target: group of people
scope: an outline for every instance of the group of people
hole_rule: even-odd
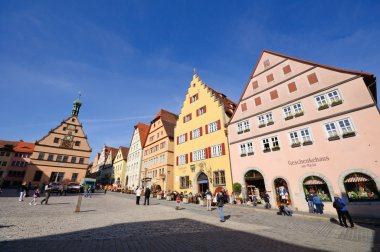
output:
[[[140,205],[140,200],[141,196],[144,196],[144,205],[149,205],[149,201],[151,193],[151,191],[149,187],[146,187],[146,188],[137,186],[136,190],[135,188],[136,200],[136,205]]]
[[[312,213],[323,214],[324,209],[324,205],[321,198],[316,194],[310,193],[306,195],[306,200],[308,203],[309,213]]]

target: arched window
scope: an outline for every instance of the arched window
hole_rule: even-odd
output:
[[[351,173],[344,178],[344,185],[346,190],[347,196],[350,202],[361,201],[378,201],[379,199],[379,194],[375,181],[369,176],[362,173]]]
[[[282,203],[291,205],[292,203],[287,183],[283,178],[278,178],[274,180],[274,183],[276,191],[276,201],[279,206]]]
[[[310,176],[306,178],[305,179],[303,183],[303,184],[305,195],[307,195],[311,193],[320,197],[322,201],[326,202],[330,202],[332,201],[330,193],[327,185],[325,181],[321,178],[317,176]]]

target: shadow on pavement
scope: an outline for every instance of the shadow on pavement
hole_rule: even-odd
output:
[[[4,228],[13,227],[15,225],[0,225],[0,228]]]
[[[317,251],[319,250],[301,246],[299,246],[254,234],[234,230],[222,227],[224,225],[212,225],[184,218],[174,220],[139,222],[117,224],[95,229],[88,229],[80,231],[34,238],[14,240],[0,242],[1,251],[52,251],[56,249],[60,251],[79,251],[80,248],[86,248],[85,251],[179,251],[183,252],[188,251],[284,251]]]
[[[83,210],[85,211],[80,211],[79,213],[92,212],[97,211],[95,210]]]

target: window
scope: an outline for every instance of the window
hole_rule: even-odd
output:
[[[292,145],[296,145],[300,143],[298,135],[298,132],[290,132],[289,135],[290,135],[291,143]]]
[[[273,81],[274,81],[274,77],[273,74],[270,74],[266,76],[267,82],[269,83]]]
[[[270,92],[270,96],[271,100],[277,99],[279,97],[278,94],[277,90],[274,90]]]
[[[302,129],[297,131],[291,132],[289,134],[290,139],[291,143],[291,147],[297,147],[301,146],[301,140],[303,146],[312,144],[312,140],[310,130],[306,128],[307,129]]]
[[[192,161],[197,161],[205,159],[205,149],[200,149],[202,150],[193,151],[192,154]]]
[[[243,126],[242,122],[238,122],[240,123],[237,123],[238,131],[238,133],[243,133]]]
[[[178,165],[182,165],[186,164],[186,155],[182,155],[178,156]]]
[[[284,117],[285,115],[285,120],[289,120],[295,117],[298,117],[304,115],[303,107],[301,103],[302,102],[299,102],[285,107],[283,107]]]
[[[263,63],[265,69],[266,68],[270,66],[270,62],[268,58],[267,61],[266,59]]]
[[[182,144],[182,143],[186,142],[187,138],[186,134],[187,135],[186,133],[181,135],[178,137],[178,144]]]
[[[365,174],[361,173],[351,173],[344,178],[344,185],[349,202],[372,201],[379,201],[379,194],[375,180],[371,177]]]
[[[43,173],[42,171],[36,171],[34,176],[33,181],[35,181],[39,182],[41,180]]]
[[[189,114],[184,117],[183,118],[183,122],[185,123],[191,120],[191,113]]]
[[[250,131],[250,127],[249,120],[247,120],[237,123],[238,131],[239,134],[244,132],[248,132]]]
[[[195,139],[201,136],[201,128],[196,128],[198,129],[193,130],[191,134],[192,134],[192,139]]]
[[[214,174],[214,185],[225,185],[225,172],[223,171],[215,171]]]
[[[332,107],[343,103],[343,101],[340,94],[339,94],[338,90],[333,90],[321,95],[315,96],[315,100],[317,104],[318,108],[318,110],[322,110],[327,108],[330,106]]]
[[[45,153],[39,153],[38,160],[43,160],[44,158]]]
[[[75,141],[75,146],[80,146],[81,142],[79,141]]]
[[[309,129],[302,129],[299,131],[302,138],[302,140],[305,144],[305,142],[310,142],[312,141],[311,136]]]
[[[243,112],[247,110],[247,106],[246,103],[242,103],[241,108],[242,112]]]
[[[253,143],[251,142],[246,143],[240,144],[240,154],[241,156],[252,155],[254,152],[253,147]]]
[[[76,163],[76,157],[72,157],[71,159],[71,163]]]
[[[283,72],[285,75],[291,72],[291,68],[290,65],[285,65],[287,66],[283,67]]]
[[[206,106],[204,106],[200,108],[197,110],[197,116],[204,115],[202,114],[206,113]]]
[[[264,151],[265,152],[280,150],[279,142],[277,136],[272,136],[274,137],[267,138],[262,140]]]
[[[350,133],[348,132],[353,132],[353,129],[351,123],[349,119],[345,119],[338,122],[339,126],[343,134]]]
[[[3,161],[1,164],[2,166],[6,166],[7,165],[7,161]]]
[[[254,81],[252,84],[252,88],[255,89],[256,89],[260,86],[258,86],[258,81]]]
[[[217,157],[222,155],[223,154],[222,151],[222,144],[217,144],[219,145],[215,145],[211,147],[211,157]]]
[[[217,121],[213,122],[209,124],[208,125],[208,133],[211,133],[217,131],[219,129],[219,125],[220,121]]]
[[[190,103],[192,103],[196,101],[197,99],[198,101],[198,94],[194,94],[196,95],[191,96],[190,101]]]
[[[261,105],[261,99],[262,98],[258,97],[254,99],[255,105],[257,106]]]
[[[54,143],[59,143],[59,138],[54,138]]]
[[[189,180],[189,176],[183,176],[185,177],[180,177],[180,187],[181,189],[185,189],[189,188],[190,185]]]
[[[315,73],[313,73],[307,76],[307,77],[310,85],[314,84],[318,82],[318,79]]]
[[[246,155],[247,153],[246,144],[240,144],[240,155]]]
[[[58,174],[58,172],[51,172],[51,176],[50,177],[49,182],[55,182],[57,178]]]
[[[64,177],[65,172],[64,174],[64,172],[60,172],[58,173],[57,182],[62,182]]]
[[[343,138],[351,137],[356,135],[356,134],[351,121],[349,118],[345,118],[336,122],[330,122],[325,124],[325,128],[329,137],[328,140],[336,140],[340,138],[339,135],[341,134]]]
[[[68,156],[64,156],[63,158],[63,162],[68,162]]]
[[[160,142],[160,149],[161,149],[165,148],[166,144],[166,142],[162,142],[161,144]]]
[[[57,157],[56,161],[58,162],[62,162],[62,155],[57,155]]]
[[[295,82],[292,82],[288,84],[288,89],[290,94],[291,93],[297,91],[297,87]]]
[[[274,124],[274,122],[272,112],[267,113],[262,115],[260,115],[256,118],[258,119],[259,128],[267,126]]]
[[[49,154],[48,157],[48,161],[53,161],[54,155],[53,154]]]

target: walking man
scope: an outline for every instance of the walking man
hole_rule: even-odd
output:
[[[45,204],[48,204],[49,196],[50,198],[51,188],[51,182],[49,185],[48,183],[45,187],[45,197],[41,202],[42,205],[45,201]]]
[[[25,181],[21,186],[20,191],[19,203],[20,201],[21,203],[24,199],[26,194],[27,189]]]
[[[144,205],[147,205],[145,204],[149,205],[149,200],[151,192],[150,188],[148,187],[146,187],[144,197],[145,195],[144,200]]]
[[[342,226],[348,227],[346,220],[347,219],[348,219],[350,223],[350,227],[353,228],[354,226],[354,222],[353,224],[352,218],[349,213],[347,208],[346,204],[343,199],[340,198],[339,195],[335,194],[334,196],[334,200],[333,207],[336,209],[338,216],[341,227]]]
[[[316,209],[317,213],[322,214],[323,214],[323,204],[321,198],[317,195],[316,194],[313,198],[313,202],[316,207]]]
[[[212,198],[212,194],[208,188],[206,192],[207,207],[207,211],[211,211]]]
[[[219,211],[220,222],[225,222],[223,210],[224,203],[225,201],[224,196],[221,191],[217,194],[217,195],[218,213]]]
[[[136,199],[136,205],[139,205],[141,192],[141,190],[137,185],[136,191],[135,189]]]

